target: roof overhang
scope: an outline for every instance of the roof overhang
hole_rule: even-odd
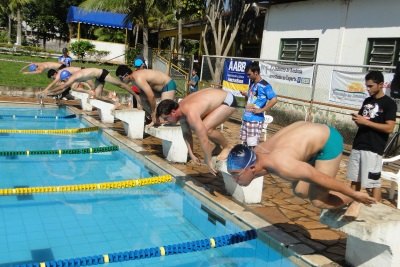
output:
[[[68,11],[67,20],[68,23],[80,23],[98,26],[132,30],[133,26],[132,22],[128,22],[126,18],[127,18],[127,14],[116,13],[101,11],[88,11],[75,6],[71,6]]]

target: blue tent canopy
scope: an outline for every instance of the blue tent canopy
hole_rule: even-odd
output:
[[[117,28],[126,29],[132,30],[133,27],[132,22],[126,24],[124,21],[126,17],[126,14],[108,12],[100,11],[88,11],[75,6],[71,6],[68,11],[67,20],[68,23],[80,23],[89,24],[97,26]]]

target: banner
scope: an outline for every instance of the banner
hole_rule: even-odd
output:
[[[314,66],[301,66],[289,65],[275,64],[260,62],[260,69],[262,78],[268,81],[274,81],[280,83],[289,84],[299,86],[308,87],[312,87],[313,75]]]
[[[345,72],[341,71],[333,70],[332,74],[331,83],[329,94],[329,101],[359,107],[361,106],[365,98],[369,96],[365,86],[365,76],[367,72],[363,73],[357,72]],[[393,78],[394,73],[383,73],[384,77],[384,85],[383,90],[385,92],[390,90],[390,83]]]
[[[245,70],[246,66],[252,62],[248,60],[226,59],[224,64],[223,79],[222,85],[224,90],[230,91],[236,96],[242,96],[239,91],[247,91],[249,84],[249,79]]]

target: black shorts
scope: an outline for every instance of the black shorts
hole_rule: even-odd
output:
[[[106,83],[105,82],[105,79],[106,77],[109,73],[109,71],[108,71],[104,69],[103,69],[101,74],[100,77],[97,78],[97,81],[102,84]]]

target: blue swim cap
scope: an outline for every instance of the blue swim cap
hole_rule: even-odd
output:
[[[138,68],[142,66],[144,64],[143,60],[142,60],[138,58],[139,59],[135,59],[134,62],[134,67]]]
[[[35,64],[30,64],[28,68],[30,72],[32,72],[36,71],[38,66]]]
[[[64,69],[64,70],[61,71],[60,76],[60,80],[62,81],[66,80],[72,75],[69,71]]]
[[[241,144],[237,144],[239,145],[234,146],[232,150],[230,152],[227,159],[227,168],[228,172],[242,170],[254,164],[256,160],[256,155],[254,151],[250,148],[248,146]]]

